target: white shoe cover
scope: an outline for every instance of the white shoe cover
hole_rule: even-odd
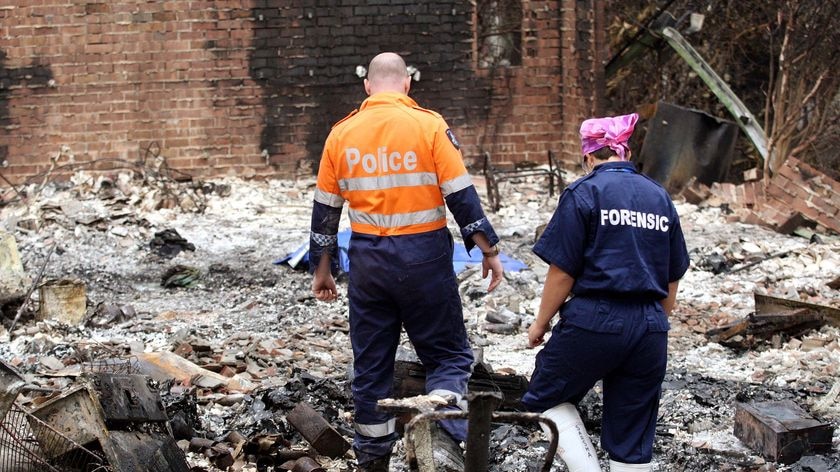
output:
[[[557,453],[565,463],[570,472],[601,472],[600,464],[590,438],[574,405],[567,403],[562,403],[542,413],[554,421],[558,430],[558,446]],[[547,428],[542,428],[548,434]]]
[[[641,464],[628,464],[610,460],[610,472],[652,472],[652,467],[651,463]]]

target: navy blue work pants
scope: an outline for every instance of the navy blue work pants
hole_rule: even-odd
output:
[[[360,463],[388,454],[397,438],[396,434],[379,426],[394,422],[392,415],[377,410],[377,401],[392,395],[395,354],[403,326],[426,371],[426,392],[441,390],[461,394],[465,393],[473,358],[464,323],[460,298],[452,264],[452,237],[447,229],[417,235],[382,237],[354,234],[349,247],[350,271],[349,289],[350,333],[354,356],[354,377],[352,385],[356,427],[354,447]],[[441,422],[448,432],[459,441],[466,438],[466,421]]]
[[[564,306],[561,317],[544,348],[537,354],[535,368],[528,390],[523,397],[523,404],[531,411],[542,412],[561,403],[578,403],[598,380],[603,380],[603,410],[601,444],[613,460],[625,463],[650,463],[659,402],[667,361],[667,339],[668,321],[660,303],[574,297]]]

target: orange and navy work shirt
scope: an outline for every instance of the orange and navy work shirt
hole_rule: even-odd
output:
[[[375,94],[364,101],[359,109],[336,124],[327,138],[321,159],[315,193],[310,242],[310,262],[314,268],[323,252],[327,251],[337,260],[334,253],[338,223],[344,203],[348,203],[352,233],[385,237],[418,234],[446,228],[446,206],[450,208],[461,232],[468,250],[474,246],[470,236],[477,231],[485,232],[492,245],[499,241],[481,209],[480,201],[463,162],[457,139],[438,113],[419,107],[413,99],[401,93],[384,92]]]

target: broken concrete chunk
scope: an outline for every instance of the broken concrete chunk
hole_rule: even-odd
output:
[[[15,299],[22,298],[31,282],[24,270],[20,257],[15,239],[11,234],[0,230],[0,305]]]
[[[508,335],[516,333],[518,329],[516,325],[510,324],[487,323],[483,326],[486,331],[491,333]]]
[[[519,315],[510,310],[505,307],[501,307],[497,310],[488,312],[486,316],[486,320],[491,323],[504,324],[514,325],[515,326],[520,324],[520,319]]]
[[[62,362],[54,356],[46,356],[41,358],[40,359],[40,364],[44,367],[50,370],[57,371],[63,370],[65,366],[63,362]]]
[[[63,199],[60,203],[60,208],[63,214],[75,222],[85,225],[90,225],[108,217],[108,211],[102,202],[95,200],[82,201],[67,199]]]

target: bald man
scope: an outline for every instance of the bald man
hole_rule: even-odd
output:
[[[502,280],[503,270],[497,245],[499,240],[482,209],[480,201],[462,159],[459,142],[439,113],[422,108],[408,95],[411,83],[403,58],[390,52],[377,55],[370,63],[364,85],[368,97],[359,108],[334,126],[326,141],[318,173],[311,224],[310,269],[314,274],[312,290],[317,300],[332,301],[339,297],[334,277],[337,273],[337,231],[342,208],[347,201],[352,233],[349,248],[350,271],[348,293],[351,341],[354,355],[354,377],[352,386],[355,414],[354,448],[361,471],[387,471],[391,450],[397,438],[394,416],[377,410],[377,401],[392,396],[395,354],[403,327],[426,369],[426,392],[448,397],[460,408],[474,360],[463,320],[462,307],[452,263],[453,239],[447,227],[446,207],[452,212],[468,252],[477,246],[483,255],[483,277],[491,276],[487,292],[494,290]],[[440,424],[455,442],[466,440],[466,421],[445,421]]]

